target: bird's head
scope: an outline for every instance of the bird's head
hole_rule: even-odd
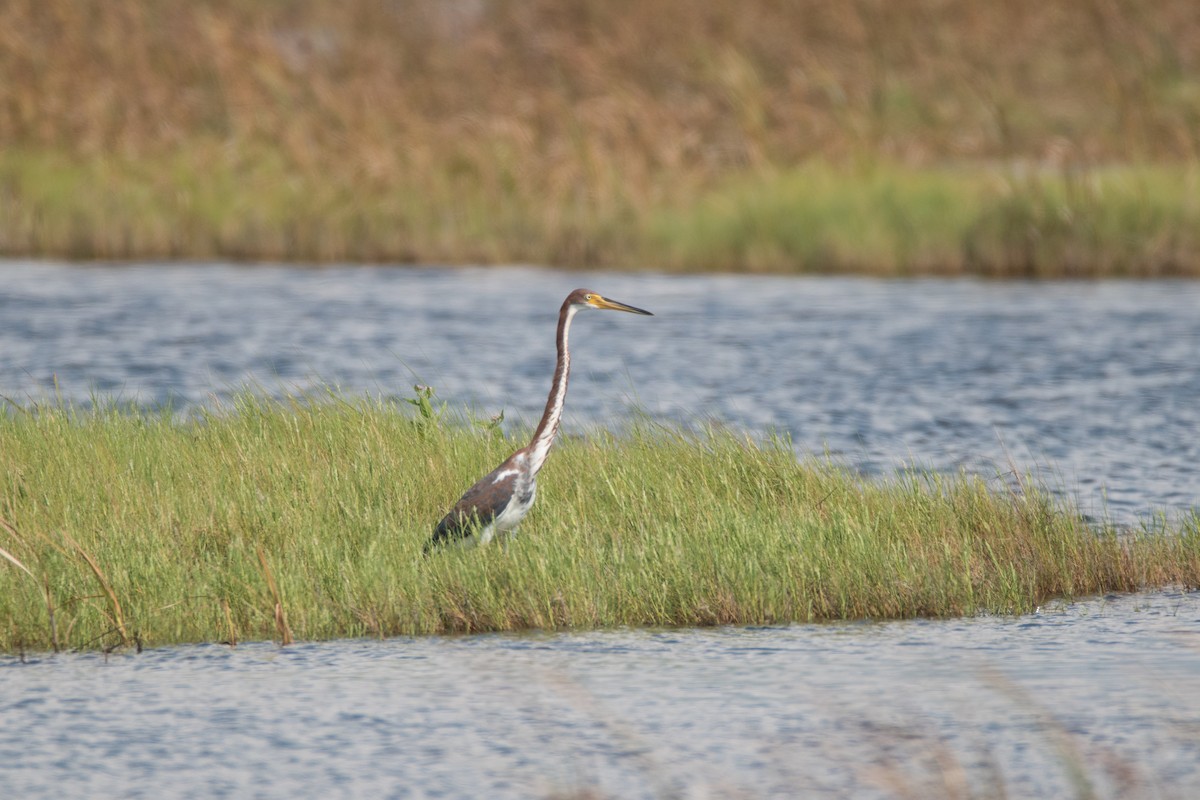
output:
[[[653,315],[651,312],[622,303],[605,297],[595,292],[585,289],[577,289],[568,296],[567,304],[573,306],[622,311],[643,315]]]

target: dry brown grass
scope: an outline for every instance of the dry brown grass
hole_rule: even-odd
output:
[[[1193,162],[1200,153],[1200,19],[1191,0],[1165,0],[1149,7],[1131,0],[981,3],[944,0],[822,0],[744,3],[439,0],[257,3],[239,0],[107,4],[98,0],[11,0],[0,10],[0,138],[13,160],[51,152],[82,171],[61,194],[88,193],[86,203],[57,197],[11,164],[0,172],[0,204],[8,218],[0,245],[10,252],[358,258],[612,262],[641,255],[627,245],[639,216],[686,200],[732,176],[786,170],[814,159],[840,164],[881,161],[913,167],[965,162],[1028,161],[1058,166],[1140,162]]]

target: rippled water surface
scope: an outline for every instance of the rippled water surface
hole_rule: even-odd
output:
[[[829,451],[866,472],[889,471],[905,461],[940,469],[1006,470],[1009,456],[1024,470],[1045,469],[1050,482],[1077,494],[1084,512],[1127,522],[1156,509],[1181,510],[1198,504],[1200,484],[1200,282],[1007,283],[766,277],[576,274],[523,269],[239,268],[214,265],[85,267],[0,263],[0,393],[21,403],[59,391],[69,399],[86,402],[93,392],[151,405],[204,403],[252,382],[273,393],[333,383],[346,391],[409,395],[415,382],[433,385],[451,404],[534,424],[541,411],[554,363],[554,324],[561,299],[580,284],[656,313],[654,319],[599,312],[580,317],[572,332],[573,371],[566,430],[595,425],[618,427],[635,406],[654,417],[693,422],[704,417],[753,431],[786,430],[804,453]]]
[[[110,656],[62,654],[0,659],[0,797],[296,797],[529,797],[593,790],[615,797],[836,796],[1200,796],[1200,595],[1164,592],[1086,601],[1024,617],[749,629],[412,639],[311,644],[183,647]],[[690,425],[703,418],[753,431],[787,430],[803,453],[826,450],[868,473],[887,473],[903,462],[995,474],[1012,460],[1077,496],[1085,511],[1129,523],[1160,509],[1177,515],[1198,504],[1200,480],[1200,283],[1021,283],[569,274],[521,269],[453,270],[191,266],[81,267],[0,262],[0,394],[20,406],[55,396],[86,404],[94,394],[150,406],[212,404],[250,382],[273,394],[333,384],[345,391],[408,396],[414,383],[433,384],[451,404],[532,424],[541,410],[553,364],[553,326],[560,299],[579,284],[656,312],[653,318],[595,313],[577,319],[566,428],[621,427],[634,411]]]
[[[1193,797],[1200,786],[1200,595],[1156,594],[1085,602],[1024,617],[716,630],[408,639],[310,644],[181,647],[133,655],[60,655],[0,664],[0,777],[7,797],[237,797],[358,796],[531,797],[591,789],[612,797],[951,796],[963,784],[978,796],[1040,797],[1099,796]]]

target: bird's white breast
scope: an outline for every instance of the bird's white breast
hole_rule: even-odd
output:
[[[515,528],[528,513],[534,504],[536,492],[536,478],[523,474],[517,476],[513,486],[513,495],[503,511],[494,519],[494,526],[497,532],[505,532]]]
[[[514,459],[513,466],[496,474],[493,480],[494,484],[512,479],[512,494],[503,511],[493,519],[491,523],[479,532],[479,544],[486,544],[497,534],[503,534],[515,529],[532,508],[536,494],[536,475],[530,470],[527,456],[523,452]]]

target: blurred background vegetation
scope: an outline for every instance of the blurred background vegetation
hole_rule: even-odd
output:
[[[1200,275],[1200,18],[1194,0],[1010,0],[998,4],[957,0],[749,0],[742,2],[587,0],[203,0],[8,0],[0,6],[0,253],[81,258],[203,258],[320,261],[520,262],[668,270],[857,271],[877,274],[970,273],[1000,276]]]

